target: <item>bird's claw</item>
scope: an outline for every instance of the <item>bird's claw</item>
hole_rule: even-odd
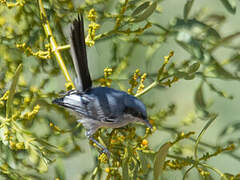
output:
[[[108,159],[110,158],[110,153],[108,149],[107,148],[103,148],[105,149],[102,149],[101,153],[103,153],[107,155]]]

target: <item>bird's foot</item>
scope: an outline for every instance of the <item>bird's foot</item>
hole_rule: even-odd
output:
[[[107,148],[103,148],[101,152],[102,153],[106,154],[109,160],[110,157],[110,153],[111,154]]]
[[[88,138],[97,145],[101,150],[101,154],[103,154],[103,153],[107,155],[108,159],[110,158],[110,153],[108,149],[101,144],[91,136]]]

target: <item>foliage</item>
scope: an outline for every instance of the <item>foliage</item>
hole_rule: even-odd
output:
[[[176,104],[170,104],[166,109],[160,108],[156,105],[147,105],[149,110],[156,109],[149,114],[150,123],[154,126],[152,130],[138,124],[134,124],[118,129],[101,129],[95,134],[96,138],[110,150],[111,154],[110,160],[105,154],[98,154],[93,169],[81,175],[81,179],[158,179],[168,171],[180,171],[184,172],[182,179],[186,179],[192,169],[196,169],[201,178],[213,179],[212,174],[216,174],[223,179],[239,179],[240,174],[225,173],[207,163],[208,160],[225,153],[239,161],[240,157],[235,152],[235,147],[239,146],[239,140],[226,141],[216,146],[203,142],[201,138],[218,115],[210,109],[210,104],[206,100],[206,88],[224,98],[230,99],[234,98],[218,88],[212,79],[227,81],[231,80],[239,81],[239,47],[234,45],[233,41],[240,35],[239,31],[225,36],[221,35],[220,30],[226,20],[226,16],[200,10],[192,14],[195,1],[191,0],[184,1],[183,17],[176,17],[174,21],[164,26],[157,19],[161,14],[161,0],[146,1],[126,0],[113,1],[105,0],[86,0],[78,6],[76,1],[57,0],[53,1],[39,1],[17,0],[16,2],[1,0],[0,15],[0,29],[1,33],[0,56],[1,63],[0,84],[1,91],[0,106],[0,179],[45,179],[49,173],[48,168],[53,166],[55,170],[55,179],[66,180],[65,169],[57,160],[62,159],[67,159],[83,152],[79,142],[85,139],[83,128],[69,112],[59,107],[52,105],[51,100],[59,95],[63,88],[63,84],[56,84],[63,74],[66,80],[65,86],[66,90],[73,89],[74,85],[69,73],[72,66],[68,50],[70,46],[65,35],[65,27],[81,12],[88,20],[88,26],[86,38],[86,45],[91,46],[106,42],[111,45],[112,49],[106,49],[111,55],[111,65],[105,68],[102,77],[96,79],[95,84],[98,85],[119,88],[145,100],[145,95],[156,89],[158,93],[186,80],[197,80],[199,85],[195,92],[194,100],[196,111],[192,116],[184,119],[173,127],[167,123],[170,118],[176,118]],[[180,54],[173,61],[174,53],[170,48],[168,54],[155,65],[155,71],[148,72],[148,68],[137,69],[132,73],[131,65],[134,59],[133,52],[138,47],[143,48],[145,53],[144,65],[148,67],[162,46],[171,39],[188,53],[189,57],[184,60],[179,59]],[[232,53],[226,61],[220,61],[214,54],[218,49],[223,47],[231,49]],[[169,133],[172,139],[159,139],[157,147],[152,147],[150,139],[159,131]],[[237,10],[235,0],[220,0],[222,4],[230,14],[235,14]],[[233,123],[225,128],[219,133],[219,137],[224,137],[231,133],[235,132],[240,128],[239,123]],[[205,125],[199,133],[191,130],[190,125],[194,125],[200,121],[204,121]],[[184,152],[186,140],[191,140],[190,155]],[[116,86],[123,76],[130,84]],[[189,127],[187,132],[179,131],[184,127]],[[92,151],[98,150],[94,144]],[[104,23],[108,23],[108,27],[104,27]],[[193,134],[199,134],[196,139]]]

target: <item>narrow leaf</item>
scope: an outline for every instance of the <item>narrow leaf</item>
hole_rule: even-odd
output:
[[[226,79],[230,79],[239,80],[240,78],[237,76],[232,74],[228,71],[223,68],[216,59],[212,58],[211,61],[212,68],[213,67],[215,68],[212,70],[212,74],[213,73],[219,78]]]
[[[239,132],[240,128],[240,122],[236,122],[234,123],[229,125],[228,123],[227,126],[226,125],[220,133],[219,132],[219,137],[222,137],[226,135],[233,134],[235,132]]]
[[[188,17],[190,11],[192,7],[194,0],[187,0],[187,1],[184,7],[184,20],[186,21]]]
[[[148,7],[149,7],[150,3],[151,2],[147,1],[143,3],[136,8],[131,15],[132,17],[133,15],[133,17],[138,15],[140,13],[145,9]]]
[[[157,153],[156,153],[154,161],[154,180],[158,180],[163,170],[165,159],[167,155],[168,151],[168,150],[171,146],[172,144],[169,142],[161,146]]]
[[[6,118],[10,117],[12,109],[13,99],[13,95],[14,97],[15,92],[19,77],[21,71],[23,66],[22,65],[21,63],[18,67],[17,66],[16,72],[13,78],[11,86],[9,92],[9,94],[6,106]]]
[[[40,159],[40,160],[39,164],[38,169],[40,173],[43,173],[48,171],[48,165],[45,159]]]
[[[190,73],[194,73],[199,69],[200,65],[200,63],[198,62],[196,63],[195,63],[190,66],[189,65],[188,72]]]
[[[155,1],[147,8],[146,8],[144,12],[139,15],[133,18],[135,19],[132,21],[137,22],[138,22],[142,21],[146,19],[150,16],[151,16],[155,9],[156,9],[157,5],[157,1]]]
[[[196,108],[202,111],[204,111],[206,109],[206,105],[203,95],[202,84],[202,82],[198,88],[195,93],[195,97],[194,99]]]
[[[189,74],[183,78],[186,80],[193,80],[195,78],[195,74]]]
[[[123,179],[124,179],[128,180],[129,178],[128,167],[129,169],[128,164],[128,162],[124,162],[123,165],[122,169],[122,173]]]
[[[143,172],[144,176],[148,171],[149,169],[148,166],[148,159],[145,153],[143,153],[139,151],[138,153],[139,157],[140,165],[141,163],[141,168]]]
[[[123,162],[122,173],[123,179],[124,179],[128,180],[129,178],[129,171],[128,173],[129,167],[129,153],[128,148],[125,148],[125,152]]]
[[[204,127],[200,133],[197,139],[195,146],[194,155],[196,160],[198,160],[197,152],[198,148],[198,144],[199,144],[201,138],[207,129],[217,117],[217,114],[212,114],[210,119]]]
[[[65,172],[65,168],[63,162],[61,158],[59,158],[55,164],[56,164],[55,169],[55,174],[56,178],[59,178],[61,180],[65,180],[66,178]]]
[[[185,72],[181,71],[177,71],[175,74],[176,77],[180,79],[185,78],[188,74]]]
[[[236,12],[236,1],[234,0],[221,0],[222,3],[228,11],[229,12],[232,14],[235,14]]]

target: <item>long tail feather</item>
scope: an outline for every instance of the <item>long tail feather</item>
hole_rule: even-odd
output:
[[[83,18],[81,14],[79,18],[79,15],[78,18],[74,20],[72,25],[71,32],[70,40],[71,46],[71,53],[77,77],[78,82],[77,82],[76,86],[79,90],[84,91],[92,87],[92,82],[88,67],[87,57],[85,41],[84,32],[84,27]]]

